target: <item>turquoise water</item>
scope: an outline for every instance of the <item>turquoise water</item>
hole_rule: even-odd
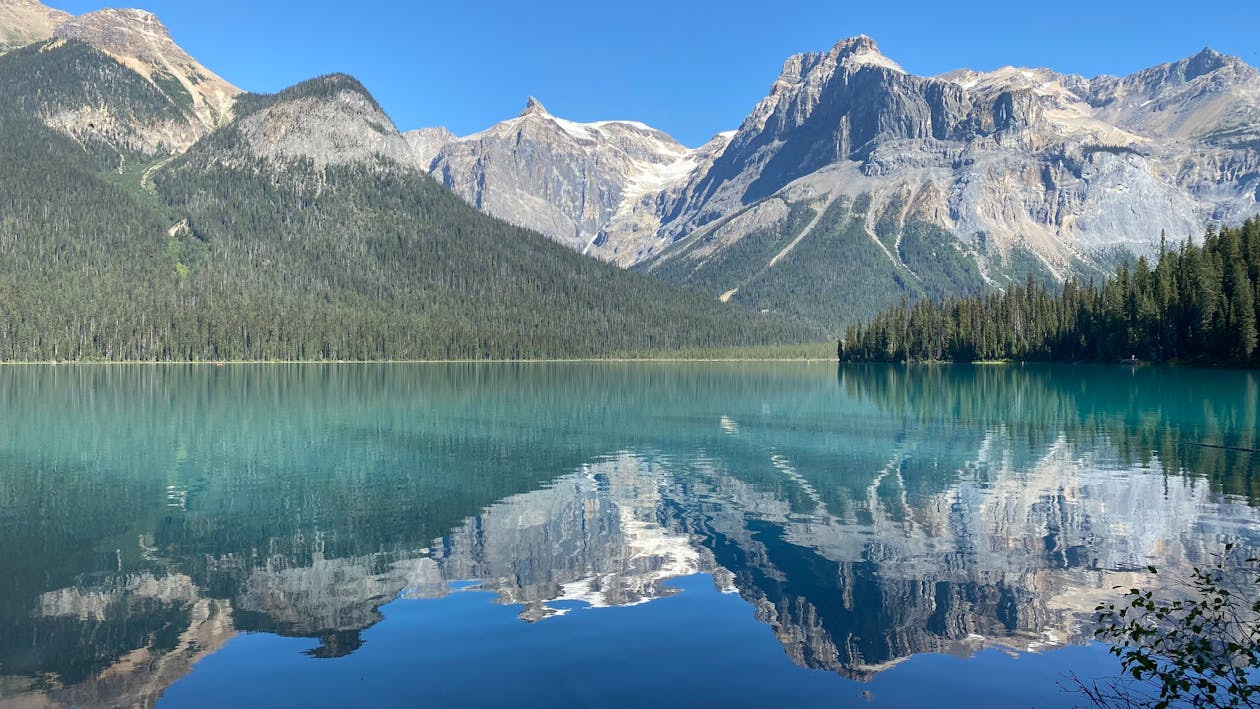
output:
[[[216,707],[477,706],[1073,706],[1083,702],[1060,685],[1117,671],[1105,649],[1090,642],[1092,609],[1120,585],[1145,584],[1147,563],[1175,573],[1205,560],[1229,542],[1260,548],[1260,454],[1237,449],[1260,449],[1260,379],[1254,373],[1112,367],[935,367],[738,364],[583,364],[0,367],[0,705]]]

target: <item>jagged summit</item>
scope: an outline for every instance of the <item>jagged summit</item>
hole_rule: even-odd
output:
[[[842,68],[852,73],[865,67],[879,67],[898,74],[907,73],[901,66],[881,53],[876,42],[865,34],[840,40],[828,52],[806,52],[790,56],[784,63],[779,76],[770,88],[770,98],[806,84],[813,84],[816,88],[827,83]]]
[[[860,34],[855,36],[843,39],[836,43],[830,53],[837,56],[849,55],[868,52],[879,53],[879,49],[877,44],[874,39],[864,34]]]
[[[52,36],[82,41],[112,56],[169,94],[193,119],[204,132],[224,124],[230,118],[233,102],[241,91],[203,66],[176,44],[166,26],[153,13],[136,9],[105,9],[66,19],[55,28]]]
[[[725,146],[728,138],[719,137],[692,151],[665,133],[643,123],[629,120],[572,121],[551,114],[536,97],[530,96],[522,113],[470,135],[458,137],[441,128],[412,131],[405,135],[417,163],[470,202],[489,213],[539,231],[579,251],[628,264],[636,260],[637,245],[624,242],[606,250],[605,227],[645,237],[657,233],[664,192],[678,189],[706,167]]]
[[[1231,67],[1238,68],[1247,66],[1239,57],[1223,54],[1209,47],[1204,47],[1200,52],[1178,63],[1184,66],[1184,72],[1185,80],[1189,81],[1199,77],[1224,68]]]
[[[905,73],[904,69],[894,61],[881,53],[876,42],[865,34],[842,40],[835,45],[829,54],[835,56],[841,64],[853,68],[864,66],[877,66],[900,73]]]
[[[169,30],[156,15],[151,12],[137,8],[105,8],[99,10],[86,13],[73,18],[73,24],[86,25],[93,24],[112,27],[116,29],[122,29],[122,25],[129,24],[144,26],[150,28],[155,32],[169,36]]]
[[[54,36],[81,40],[107,52],[139,58],[144,61],[150,61],[174,43],[168,28],[152,13],[138,9],[110,9],[100,10],[68,18],[54,29]]]
[[[550,115],[546,108],[538,99],[533,96],[529,96],[525,107],[518,117],[524,117],[532,115]]]
[[[894,61],[881,53],[875,40],[864,34],[843,39],[838,42],[827,52],[807,52],[791,56],[785,62],[775,86],[793,85],[805,80],[812,74],[822,73],[829,76],[842,66],[854,70],[864,66],[877,66],[900,73],[905,73],[904,69]]]

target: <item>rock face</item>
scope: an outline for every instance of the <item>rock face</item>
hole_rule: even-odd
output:
[[[541,232],[577,250],[628,265],[647,256],[642,245],[654,238],[660,226],[662,196],[702,172],[725,143],[722,137],[696,151],[688,149],[664,133],[638,122],[612,121],[577,123],[552,116],[539,101],[531,97],[520,116],[461,139],[442,129],[426,129],[407,133],[417,162],[454,191],[488,213]]]
[[[1173,241],[1196,237],[1209,221],[1240,221],[1260,210],[1260,141],[1256,141],[1260,75],[1239,60],[1209,51],[1126,77],[1084,77],[1010,67],[983,74],[964,70],[937,77],[913,77],[882,56],[868,37],[842,41],[828,53],[799,55],[786,61],[781,75],[704,178],[684,192],[661,235],[668,248],[646,266],[666,279],[690,283],[709,292],[836,328],[907,297],[951,295],[1033,277],[1058,279],[1103,271],[1122,253],[1152,254],[1163,232]],[[821,307],[813,308],[779,294],[807,290]]]
[[[139,10],[103,10],[76,17],[31,0],[0,0],[0,53],[8,50],[5,61],[23,65],[9,73],[19,77],[19,85],[9,87],[15,96],[38,97],[38,105],[27,106],[50,126],[85,142],[102,143],[122,153],[156,157],[178,153],[203,136],[228,122],[239,90],[205,68],[175,44],[166,28],[150,13]]]
[[[36,0],[0,0],[0,52],[50,38],[56,26],[72,17],[69,13],[47,7]]]
[[[224,124],[230,118],[232,103],[241,91],[201,65],[174,42],[165,26],[152,13],[131,9],[106,9],[66,20],[55,29],[54,36],[80,40],[111,55],[171,95],[205,132]]]
[[[534,103],[518,118],[462,140],[427,130],[412,135],[426,166],[476,206],[526,224],[574,247],[723,297],[834,327],[907,297],[948,295],[1003,285],[1029,276],[1051,279],[1105,272],[1122,253],[1152,254],[1163,231],[1172,242],[1195,237],[1212,221],[1238,222],[1260,209],[1260,74],[1241,60],[1210,51],[1123,77],[1086,77],[1010,67],[987,73],[962,70],[935,77],[913,76],[881,54],[871,38],[861,36],[841,41],[829,51],[791,56],[770,91],[737,130],[696,151],[682,152],[658,133],[661,159],[620,159],[624,145],[615,134],[580,126],[550,116]],[[782,294],[807,290],[820,307],[813,310]]]
[[[156,85],[116,59],[93,47],[77,40],[48,40],[14,50],[0,57],[0,83],[6,96],[14,97],[7,107],[26,111],[54,130],[68,134],[89,148],[100,148],[103,154],[117,152],[120,166],[127,161],[127,156],[139,156],[144,160],[165,156],[192,143],[205,132],[173,98]]]
[[[317,168],[356,163],[371,163],[381,160],[410,164],[410,147],[378,104],[358,81],[344,74],[333,74],[306,81],[272,97],[256,98],[239,111],[240,115],[231,128],[242,136],[250,154],[276,162],[310,160]],[[227,151],[219,159],[232,160],[235,153]]]

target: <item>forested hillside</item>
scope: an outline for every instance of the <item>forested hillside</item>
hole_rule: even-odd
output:
[[[424,174],[388,161],[320,166],[304,161],[276,162],[250,156],[235,122],[212,134],[171,163],[79,142],[45,125],[29,107],[43,102],[5,100],[0,121],[0,360],[319,360],[608,356],[683,348],[756,345],[809,340],[814,333],[587,259],[535,234],[482,215]],[[3,73],[25,71],[24,61],[0,61],[0,86],[23,86],[30,97],[74,94],[60,83],[83,73],[93,55],[76,48],[75,72],[43,72],[43,84]],[[321,87],[362,90],[349,78],[317,81],[277,98],[248,97],[238,121],[281,100],[320,98]],[[127,96],[127,110],[144,107]]]
[[[1171,250],[1163,243],[1154,268],[1144,259],[1118,267],[1114,276],[1102,285],[1070,281],[1056,291],[1032,281],[1001,294],[905,304],[885,312],[865,325],[851,326],[838,346],[842,361],[972,361],[979,360],[1106,361],[1130,359],[1255,365],[1259,360],[1257,321],[1260,316],[1260,219],[1251,219],[1238,228],[1210,229],[1200,245],[1185,243]]]
[[[895,214],[901,205],[875,213],[869,193],[851,199],[847,196],[784,208],[784,216],[728,244],[721,243],[726,224],[720,223],[681,242],[641,269],[662,280],[687,286],[712,295],[812,324],[835,334],[852,322],[869,318],[901,299],[936,298],[980,291],[984,282],[968,248],[950,233],[923,221],[898,227]],[[991,264],[990,274],[998,282],[1021,281],[1026,273],[1035,272],[1038,278],[1051,277],[1031,256],[1016,250],[1007,262]]]

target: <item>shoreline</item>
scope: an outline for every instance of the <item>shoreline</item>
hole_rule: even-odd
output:
[[[350,365],[373,364],[519,364],[572,363],[721,363],[762,362],[839,363],[833,358],[722,358],[650,357],[639,358],[624,357],[620,358],[516,359],[446,359],[424,360],[196,360],[189,361],[177,360],[151,361],[144,360],[96,361],[63,360],[59,361],[0,361],[0,367],[9,366],[135,366],[139,365],[168,366],[184,365],[221,367],[241,365]]]

